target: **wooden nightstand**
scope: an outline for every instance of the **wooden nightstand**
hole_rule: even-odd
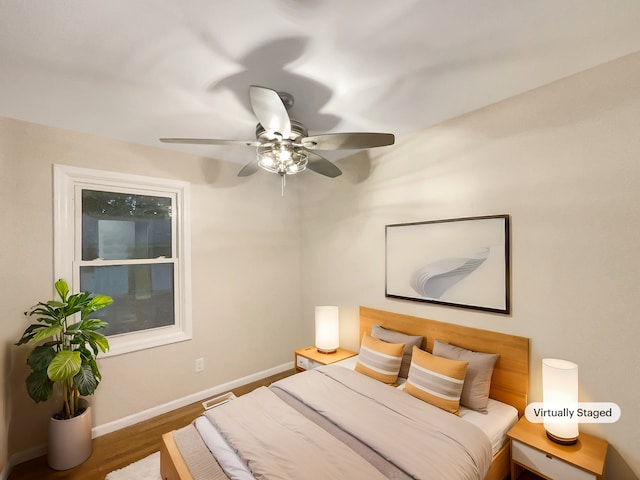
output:
[[[339,347],[335,353],[320,353],[314,345],[296,350],[294,358],[296,371],[299,372],[312,369],[322,365],[326,365],[334,363],[356,355],[357,353]]]
[[[602,480],[608,445],[606,441],[584,433],[580,433],[578,441],[575,445],[560,445],[548,439],[543,424],[539,423],[531,423],[524,416],[507,434],[511,441],[511,480],[521,479],[584,480]]]

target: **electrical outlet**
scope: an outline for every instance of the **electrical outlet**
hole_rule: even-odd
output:
[[[204,371],[205,367],[204,358],[197,358],[195,361],[195,372],[200,372]]]

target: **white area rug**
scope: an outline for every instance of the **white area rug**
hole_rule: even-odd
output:
[[[161,480],[160,469],[160,453],[156,452],[148,456],[121,469],[113,471],[106,475],[105,480]]]

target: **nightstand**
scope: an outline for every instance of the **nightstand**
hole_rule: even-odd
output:
[[[318,367],[322,365],[326,365],[334,363],[356,355],[357,353],[339,347],[335,353],[320,353],[315,346],[311,346],[295,350],[295,368],[297,372],[300,372]]]
[[[542,423],[531,423],[524,416],[507,434],[511,441],[511,480],[521,479],[583,480],[602,480],[608,445],[606,441],[584,433],[580,433],[577,443],[573,445],[562,445],[555,443],[548,439]]]

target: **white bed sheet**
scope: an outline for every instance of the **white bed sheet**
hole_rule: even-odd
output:
[[[472,423],[482,430],[489,439],[492,447],[492,451],[494,455],[504,446],[507,441],[506,434],[510,429],[518,420],[518,414],[517,409],[512,406],[490,398],[487,408],[487,413],[483,413],[461,406],[459,414],[460,418]],[[349,369],[355,369],[358,358],[357,355],[338,362],[334,364]],[[397,388],[404,389],[405,378],[398,377]]]
[[[518,420],[518,412],[516,408],[512,406],[490,398],[487,407],[488,413],[483,413],[469,409],[465,407],[460,407],[459,413],[461,418],[472,423],[482,430],[488,437],[491,443],[492,451],[494,455],[505,445],[508,440],[506,434]]]
[[[195,420],[195,426],[206,445],[211,452],[215,457],[227,476],[232,480],[255,480],[247,465],[243,461],[226,441],[222,435],[206,417],[202,416]]]

